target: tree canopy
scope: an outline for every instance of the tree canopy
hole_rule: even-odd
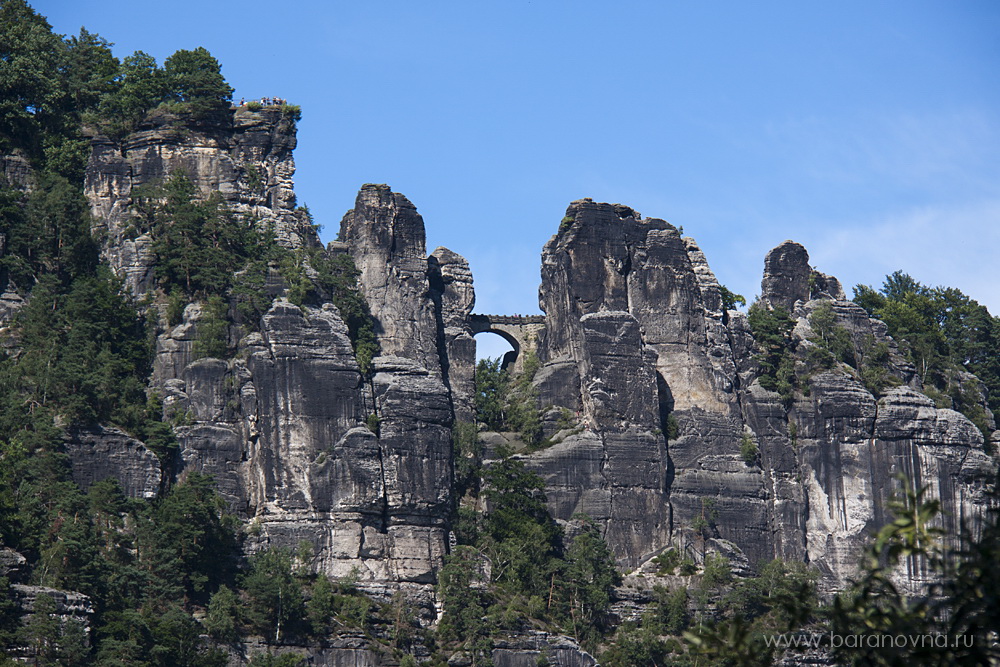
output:
[[[926,286],[900,270],[888,276],[878,291],[867,285],[856,286],[853,299],[870,314],[886,323],[889,333],[901,346],[929,389],[937,392],[942,402],[962,412],[981,428],[989,441],[989,432],[980,398],[982,387],[988,391],[988,404],[995,420],[1000,420],[1000,319],[991,315],[988,309],[955,288]],[[961,376],[956,371],[967,371],[976,375],[979,381]]]

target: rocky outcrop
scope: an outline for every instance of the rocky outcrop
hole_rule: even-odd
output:
[[[469,319],[475,304],[475,296],[472,273],[464,257],[440,246],[429,257],[429,278],[438,317],[439,341],[444,378],[451,391],[456,421],[474,422],[474,376],[476,361],[476,345]]]
[[[36,640],[65,641],[85,649],[90,645],[91,628],[90,623],[95,611],[90,598],[81,593],[39,586],[14,584],[9,587],[12,599],[22,617],[22,623],[30,623],[32,615],[41,614],[48,614],[53,624],[46,623],[40,628],[49,631],[58,629],[59,637],[44,636],[35,638]],[[4,655],[19,658],[24,662],[38,661],[38,648],[35,642],[7,647]]]
[[[342,219],[339,238],[348,245],[350,253],[360,273],[359,284],[371,310],[382,354],[410,359],[432,372],[440,374],[441,366],[438,344],[438,325],[429,282],[423,220],[413,204],[405,196],[394,192],[386,185],[367,184],[361,188],[354,207]]]
[[[809,277],[811,272],[808,254],[803,246],[792,241],[785,241],[768,253],[765,259],[764,273],[762,284],[761,299],[771,307],[781,307],[790,312],[794,309],[795,303],[809,301],[810,291]]]
[[[254,220],[261,230],[272,230],[278,242],[289,248],[319,245],[319,240],[306,212],[297,209],[292,180],[295,168],[292,152],[296,144],[295,121],[278,107],[252,112],[241,106],[226,123],[202,123],[186,115],[159,109],[148,115],[134,132],[117,143],[103,136],[95,137],[86,175],[85,192],[91,204],[95,236],[104,239],[102,254],[135,294],[141,294],[154,287],[152,241],[149,231],[138,224],[132,209],[133,188],[158,184],[175,172],[184,172],[205,196],[217,191],[236,216]]]
[[[660,426],[652,352],[643,350],[637,321],[626,311],[585,314],[580,320],[584,339],[581,348],[585,355],[580,366],[583,384],[581,427],[554,445],[527,457],[528,464],[545,479],[549,506],[556,518],[566,521],[579,514],[586,514],[604,528],[605,537],[621,563],[633,566],[648,554],[665,544],[669,535],[670,514],[666,496],[666,444]]]
[[[156,455],[141,442],[118,429],[107,427],[98,427],[93,429],[72,431],[64,440],[64,447],[71,463],[73,479],[84,491],[95,483],[107,479],[113,479],[117,481],[124,495],[128,497],[150,499],[156,497],[163,481],[160,462]]]
[[[546,363],[536,377],[541,403],[582,410],[601,437],[619,447],[629,440],[639,449],[624,456],[628,457],[649,449],[641,440],[652,436],[659,454],[636,457],[649,463],[631,471],[630,483],[634,489],[658,489],[659,501],[655,510],[622,489],[621,511],[629,514],[630,531],[646,535],[638,552],[632,539],[617,545],[614,536],[608,535],[615,553],[628,554],[624,562],[637,563],[668,542],[673,509],[666,499],[672,471],[663,440],[670,423],[678,423],[699,455],[711,456],[698,434],[704,420],[690,415],[706,413],[715,440],[738,441],[740,429],[736,390],[739,382],[723,311],[720,288],[696,244],[663,220],[645,219],[628,207],[583,200],[570,204],[560,232],[544,246],[539,304],[546,313],[546,327],[540,355]],[[618,401],[644,405],[646,437],[626,430],[612,434],[606,421],[594,414],[589,359],[594,353],[622,357],[630,378],[618,377],[606,384],[618,394]],[[601,353],[595,331],[588,337],[584,322],[598,313],[623,312],[636,324],[628,353],[621,348]],[[636,382],[635,368],[649,368],[642,382]],[[701,496],[705,490],[697,483],[690,493]],[[691,508],[700,507],[700,501],[693,499]]]
[[[247,366],[252,378],[254,403],[246,417],[253,425],[255,433],[249,454],[255,482],[250,489],[250,501],[259,511],[280,512],[311,509],[310,467],[325,445],[335,443],[351,428],[362,422],[363,410],[360,399],[361,379],[345,326],[332,305],[320,311],[304,310],[280,299],[263,318],[260,337],[249,340]]]
[[[886,326],[846,299],[839,281],[811,268],[805,248],[788,240],[766,256],[761,300],[765,307],[783,307],[796,321],[792,339],[799,390],[786,398],[757,384],[752,333],[743,314],[723,309],[722,291],[698,246],[661,220],[644,219],[628,207],[584,200],[570,205],[559,232],[544,246],[540,303],[547,319],[541,355],[545,363],[534,378],[541,402],[579,412],[584,430],[526,458],[546,480],[550,509],[562,520],[584,511],[606,525],[606,538],[623,563],[635,564],[670,542],[690,552],[709,538],[725,539],[751,565],[778,557],[811,562],[822,571],[826,590],[840,589],[856,570],[858,554],[870,533],[889,518],[888,501],[899,489],[898,473],[930,491],[958,520],[942,520],[957,535],[964,520],[974,526],[987,506],[985,491],[995,468],[972,424],[956,412],[940,410],[918,392],[921,380],[887,334]],[[821,373],[807,363],[806,354],[815,344],[809,316],[827,306],[836,326],[847,331],[859,364],[880,344],[887,350],[886,375],[903,386],[881,397],[873,396],[846,364]],[[614,448],[622,446],[630,473],[620,486],[625,501],[614,505]],[[671,436],[662,455],[645,456],[644,437],[654,436],[651,421]],[[909,582],[920,582],[919,566],[915,565]]]
[[[10,548],[5,547],[0,549],[0,577],[7,578],[9,582],[19,582],[23,580],[26,574],[27,566],[27,559],[20,553]]]
[[[21,155],[7,154],[2,154],[0,157],[0,174],[6,183],[12,187],[24,191],[30,191],[34,182],[34,171],[29,161]]]
[[[535,667],[543,663],[554,667],[596,667],[598,663],[593,656],[582,650],[577,642],[565,636],[531,630],[522,636],[496,640],[491,657],[496,667]]]
[[[7,327],[19,310],[24,306],[25,302],[23,298],[15,291],[14,287],[8,282],[6,291],[0,293],[0,333],[6,332]],[[0,235],[0,246],[2,246],[2,235]],[[0,257],[3,256],[2,248],[0,248]]]

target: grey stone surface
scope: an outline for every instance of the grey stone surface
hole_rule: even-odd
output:
[[[346,213],[341,223],[340,238],[346,243],[360,273],[359,284],[371,310],[382,355],[410,358],[433,373],[441,373],[441,366],[438,345],[438,325],[429,282],[423,219],[409,200],[386,185],[365,184],[359,191],[354,208]]]
[[[666,444],[661,429],[652,352],[644,353],[637,320],[627,312],[611,311],[584,315],[580,320],[583,337],[581,348],[584,356],[579,367],[582,378],[582,431],[568,436],[559,443],[528,456],[527,461],[546,481],[550,509],[555,517],[565,521],[580,513],[587,514],[600,525],[615,555],[624,564],[632,567],[665,543],[669,532],[670,515],[666,498]]]
[[[466,259],[444,247],[438,247],[429,257],[429,280],[439,320],[439,353],[443,351],[442,359],[444,379],[450,389],[456,421],[474,422],[474,374],[476,362],[476,345],[469,319],[475,304],[475,296],[472,274]]]
[[[789,312],[793,311],[796,303],[808,301],[810,296],[809,278],[811,271],[808,252],[802,245],[791,241],[785,241],[767,254],[764,265],[764,272],[761,289],[761,300],[773,307],[781,307]]]
[[[160,490],[162,478],[160,461],[142,442],[115,428],[107,427],[98,427],[94,429],[73,431],[64,438],[64,448],[71,462],[73,479],[84,491],[95,483],[109,478],[117,480],[124,494],[129,497],[150,499],[156,496]]]
[[[204,195],[218,191],[237,217],[252,216],[261,229],[273,229],[277,241],[288,248],[319,245],[319,239],[305,213],[297,209],[293,185],[295,166],[292,152],[296,144],[296,123],[277,108],[252,112],[242,107],[234,111],[230,122],[219,124],[200,123],[185,115],[156,109],[135,130],[118,144],[102,136],[94,137],[84,190],[91,204],[96,235],[104,240],[102,254],[116,272],[124,278],[128,288],[138,295],[154,287],[152,241],[147,229],[136,229],[131,196],[133,187],[159,183],[178,170],[186,173]]]
[[[54,604],[53,616],[63,630],[70,623],[76,624],[82,632],[85,647],[89,646],[91,639],[91,620],[95,611],[91,599],[86,595],[77,592],[32,585],[14,584],[11,587],[14,602],[21,614],[23,623],[27,621],[27,617],[35,611],[38,600],[43,596],[50,597]],[[36,645],[16,645],[5,647],[4,656],[18,658],[20,662],[39,664],[39,658]]]
[[[9,582],[21,582],[27,573],[27,559],[20,553],[8,547],[0,548],[0,577],[6,577]]]
[[[969,421],[955,412],[938,410],[918,392],[921,380],[887,333],[886,326],[846,299],[839,281],[811,268],[805,248],[789,240],[771,251],[766,258],[761,300],[767,305],[785,307],[796,322],[793,337],[801,390],[789,405],[756,383],[753,340],[745,316],[735,311],[722,312],[721,289],[698,246],[663,221],[644,219],[628,207],[585,200],[571,204],[561,230],[543,248],[540,302],[548,320],[541,350],[545,364],[535,377],[542,405],[564,406],[592,427],[528,458],[547,481],[550,507],[561,518],[574,511],[587,511],[611,527],[617,497],[609,492],[610,448],[626,444],[630,477],[620,488],[646,522],[640,533],[658,535],[649,522],[662,516],[670,528],[652,540],[636,541],[609,528],[606,537],[625,564],[643,561],[643,550],[672,541],[686,549],[708,536],[733,543],[752,565],[777,557],[808,561],[820,568],[826,590],[841,588],[856,571],[858,554],[873,529],[888,519],[889,497],[899,489],[896,474],[902,471],[974,527],[988,504],[982,492],[995,467]],[[889,347],[888,373],[904,385],[879,400],[854,378],[857,372],[843,364],[818,375],[803,362],[814,335],[808,321],[812,312],[827,305],[850,335],[856,359],[863,359],[873,343]],[[678,434],[667,445],[661,472],[635,451],[639,440],[619,428],[638,416],[653,411],[664,430],[675,424]],[[661,473],[664,492],[652,505],[642,505],[640,490],[654,488]],[[760,451],[753,461],[744,461],[739,449],[748,437]],[[636,323],[636,336],[623,335],[626,316]],[[958,532],[960,521],[941,519],[946,528]],[[656,369],[651,388],[646,368]],[[691,528],[707,519],[707,531]],[[918,567],[908,584],[921,581]]]

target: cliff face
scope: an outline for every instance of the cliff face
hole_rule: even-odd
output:
[[[810,562],[821,570],[827,590],[840,588],[855,571],[857,553],[871,531],[887,519],[887,503],[901,473],[942,501],[944,528],[954,531],[981,518],[994,466],[979,431],[960,413],[936,408],[920,391],[920,380],[879,323],[846,298],[838,280],[810,269],[804,247],[788,241],[766,257],[761,301],[791,313],[799,389],[788,397],[763,388],[747,316],[724,307],[722,290],[697,244],[664,220],[645,218],[628,207],[584,200],[571,203],[559,231],[543,248],[539,303],[547,316],[537,345],[541,366],[534,379],[551,445],[521,457],[545,479],[550,510],[562,522],[584,512],[596,521],[622,567],[634,568],[671,545],[693,553],[708,540],[748,565],[778,557]],[[349,254],[360,273],[358,285],[371,310],[380,352],[367,379],[358,366],[344,320],[334,304],[292,305],[278,276],[267,285],[276,298],[253,332],[230,325],[231,359],[196,358],[194,345],[207,314],[198,303],[189,304],[179,325],[161,323],[152,389],[161,395],[180,444],[177,460],[163,471],[142,443],[110,429],[80,434],[66,445],[81,486],[112,476],[134,497],[153,497],[171,479],[194,469],[212,474],[224,499],[248,522],[248,550],[312,543],[314,570],[336,577],[358,573],[362,589],[384,598],[401,589],[433,620],[435,579],[448,548],[453,506],[452,427],[474,418],[473,277],[465,259],[442,247],[427,256],[423,220],[409,199],[383,185],[365,185],[341,224],[341,240],[324,250],[305,213],[296,209],[292,187],[294,124],[277,110],[239,111],[226,126],[200,126],[163,112],[152,116],[119,146],[98,137],[85,183],[106,258],[137,296],[155,287],[149,235],[136,235],[130,222],[132,189],[183,169],[204,194],[218,190],[234,211],[274,230],[281,246]],[[860,356],[874,343],[888,348],[886,371],[900,385],[877,397],[842,363],[818,373],[803,361],[814,337],[809,316],[828,306]],[[551,638],[497,649],[498,665],[535,660],[539,643],[557,647],[558,664],[592,665],[592,658]],[[345,643],[340,658],[378,665],[377,657]],[[924,577],[916,563],[903,584],[917,585]],[[750,461],[740,452],[747,440],[760,452]]]
[[[272,228],[279,242],[288,247],[316,246],[319,241],[304,212],[297,211],[292,179],[295,169],[292,151],[296,147],[295,125],[279,108],[266,108],[254,113],[242,108],[234,113],[231,123],[199,123],[163,110],[157,110],[147,116],[134,133],[117,144],[103,137],[96,137],[86,175],[85,192],[91,203],[97,237],[104,239],[103,256],[136,294],[142,294],[153,287],[151,239],[148,234],[137,234],[131,222],[132,188],[159,182],[175,171],[183,171],[205,196],[216,191],[238,216],[252,219],[263,229]]]
[[[383,186],[365,186],[343,223],[344,244],[332,244],[329,253],[349,252],[360,272],[359,287],[370,306],[382,355],[374,359],[371,380],[364,383],[343,319],[334,304],[301,308],[279,297],[262,318],[256,333],[230,325],[228,337],[237,354],[231,359],[196,358],[195,346],[206,312],[198,302],[186,306],[182,323],[164,328],[157,341],[153,388],[163,397],[165,414],[173,420],[180,447],[172,476],[191,470],[212,474],[222,495],[249,523],[249,551],[277,545],[295,549],[304,540],[313,545],[313,568],[336,578],[358,573],[361,588],[385,597],[403,586],[425,610],[432,610],[432,586],[446,550],[451,504],[451,427],[455,414],[447,371],[456,377],[459,417],[470,421],[474,343],[466,321],[475,298],[466,260],[444,248],[426,256],[423,221],[409,200]],[[237,110],[230,125],[201,125],[165,112],[156,112],[119,145],[97,137],[87,173],[86,189],[105,257],[137,296],[155,287],[150,236],[135,234],[131,196],[135,187],[160,181],[183,170],[204,195],[219,191],[232,211],[274,231],[278,243],[291,250],[322,246],[305,213],[296,209],[293,189],[295,124],[278,109]],[[76,480],[85,485],[109,475],[119,478],[129,495],[150,496],[158,491],[159,470],[141,477],[150,454],[139,442],[133,453],[107,433],[70,446]],[[276,275],[267,288],[276,295],[285,289]]]
[[[996,470],[977,429],[961,413],[939,409],[921,393],[914,369],[900,355],[884,326],[846,298],[838,280],[810,269],[807,250],[791,241],[781,244],[766,257],[761,301],[790,312],[795,324],[791,339],[801,389],[788,398],[762,388],[746,316],[736,311],[723,312],[721,289],[698,246],[661,220],[644,219],[627,207],[583,201],[571,203],[559,233],[544,246],[540,304],[546,315],[542,369],[537,376],[541,402],[580,411],[586,430],[528,458],[550,485],[550,506],[561,520],[583,511],[605,524],[606,538],[623,563],[635,566],[669,544],[688,549],[706,537],[698,525],[708,523],[708,533],[735,544],[752,563],[780,558],[809,561],[821,570],[827,590],[841,589],[856,570],[857,554],[872,532],[889,518],[887,504],[904,473],[916,489],[926,485],[945,509],[944,527],[956,534],[964,518],[975,524],[986,508],[984,493]],[[861,359],[870,347],[884,342],[888,350],[887,373],[902,385],[879,398],[868,392],[853,370],[841,364],[825,373],[809,369],[803,359],[814,338],[809,315],[828,306]],[[741,454],[741,444],[750,439],[760,456],[749,462]],[[616,476],[615,456],[629,462],[627,478]],[[618,360],[629,371],[626,377],[612,364],[593,363],[593,358]],[[614,413],[607,406],[622,405],[638,410]],[[921,573],[914,571],[908,584],[920,584]],[[674,428],[677,435],[665,443],[663,434]]]

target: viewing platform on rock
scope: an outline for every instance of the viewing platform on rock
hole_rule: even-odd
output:
[[[523,366],[523,357],[522,352],[536,352],[539,334],[545,327],[545,315],[512,315],[470,314],[469,321],[473,334],[489,332],[499,335],[511,345],[513,349],[505,355],[502,364],[502,368],[510,368],[512,372],[519,373]]]

